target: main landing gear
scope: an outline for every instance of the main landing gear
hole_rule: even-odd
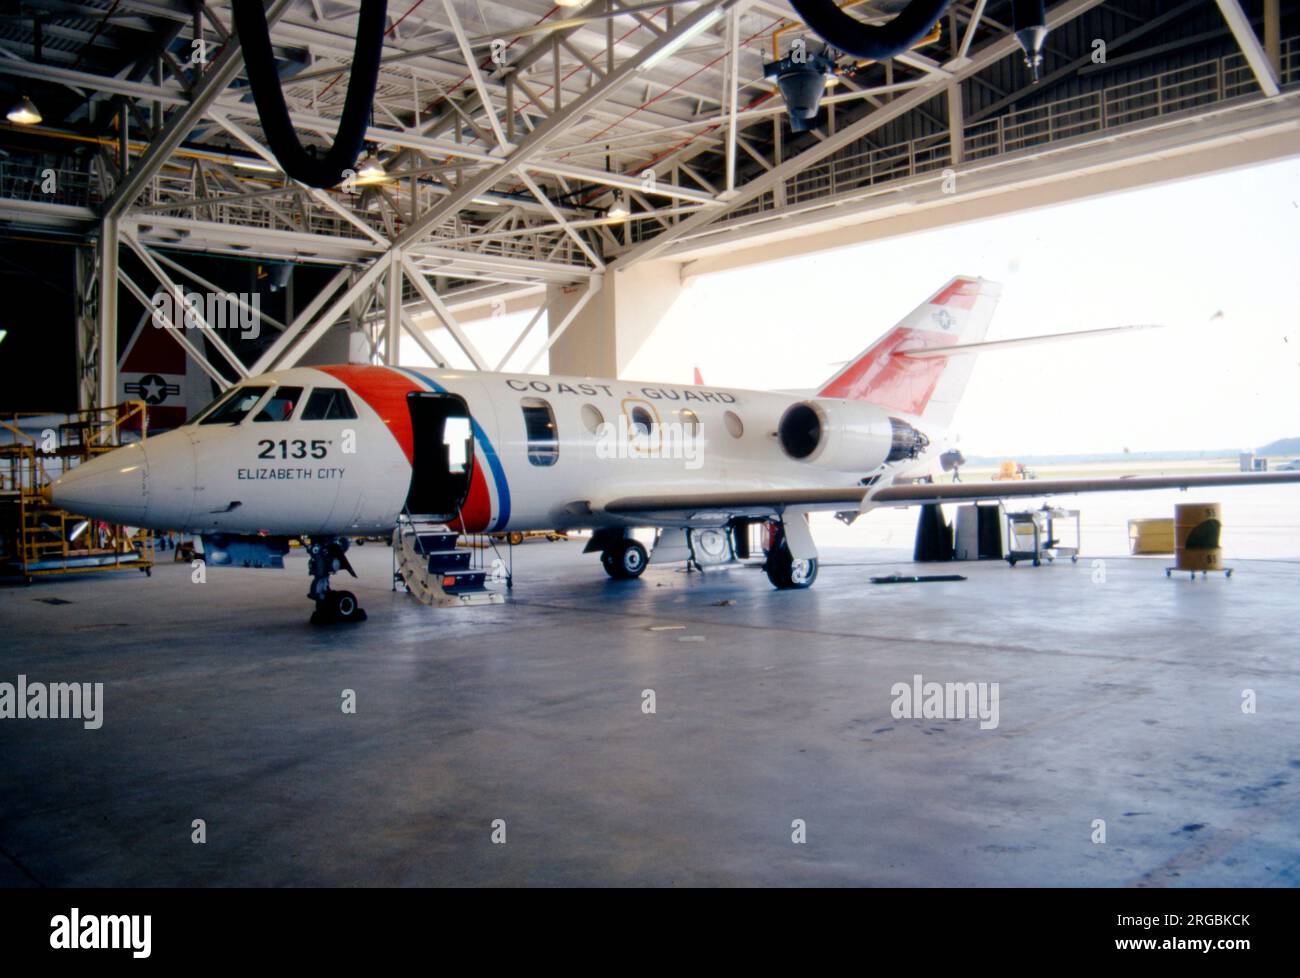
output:
[[[805,589],[811,586],[816,579],[818,571],[818,562],[817,558],[805,559],[795,559],[791,552],[784,532],[780,523],[772,523],[766,560],[764,569],[769,580],[776,589]]]
[[[602,565],[611,578],[622,580],[639,578],[648,564],[648,554],[644,545],[634,539],[627,539],[602,553]]]
[[[355,578],[356,574],[346,557],[349,542],[346,537],[338,537],[324,541],[312,541],[307,544],[308,566],[312,579],[307,596],[315,601],[316,607],[311,617],[312,624],[345,623],[358,623],[367,619],[366,612],[360,607],[353,592],[330,590],[329,577],[340,570],[345,570]]]
[[[584,549],[584,553],[600,552],[602,565],[609,576],[617,580],[629,580],[641,577],[649,561],[649,552],[645,546],[627,534],[626,529],[608,528],[595,531]]]

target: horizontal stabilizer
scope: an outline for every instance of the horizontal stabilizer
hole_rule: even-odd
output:
[[[895,350],[893,356],[911,359],[923,359],[970,354],[1003,349],[1145,330],[1166,328],[1168,324],[1135,324],[1122,326],[1018,338],[934,347]]]

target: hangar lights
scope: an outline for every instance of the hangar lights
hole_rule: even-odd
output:
[[[693,39],[703,33],[723,16],[724,11],[720,8],[716,8],[694,25],[683,32],[676,38],[636,67],[637,71],[649,71],[677,52]]]
[[[627,205],[622,191],[615,189],[613,202],[607,211],[607,218],[618,221],[622,221],[627,220],[630,216],[630,210]]]
[[[39,110],[30,97],[23,95],[12,106],[7,113],[7,120],[17,125],[36,125],[42,121],[42,116]]]
[[[388,175],[383,165],[374,151],[368,153],[357,163],[356,176],[353,183],[358,186],[374,186],[387,182]]]
[[[764,77],[775,77],[787,108],[791,129],[795,132],[804,132],[815,128],[821,98],[828,84],[828,77],[834,78],[835,61],[825,53],[810,56],[800,48],[782,59],[764,65]]]

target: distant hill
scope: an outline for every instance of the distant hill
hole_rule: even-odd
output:
[[[1290,455],[1300,455],[1300,437],[1292,437],[1277,440],[1256,449],[1256,454],[1267,456]]]

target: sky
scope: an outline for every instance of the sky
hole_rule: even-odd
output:
[[[981,354],[954,424],[966,455],[1024,455],[1253,448],[1277,438],[1300,436],[1300,160],[1291,160],[687,279],[682,295],[625,372],[628,378],[688,383],[696,366],[710,385],[759,389],[814,387],[854,357],[955,274],[978,275],[1004,283],[988,340],[1142,323],[1168,323],[1168,329]],[[471,326],[470,334],[494,367],[528,317],[511,315]],[[510,365],[520,370],[545,339],[544,319]],[[403,362],[428,362],[408,338]],[[454,345],[442,330],[429,334],[444,353]]]

